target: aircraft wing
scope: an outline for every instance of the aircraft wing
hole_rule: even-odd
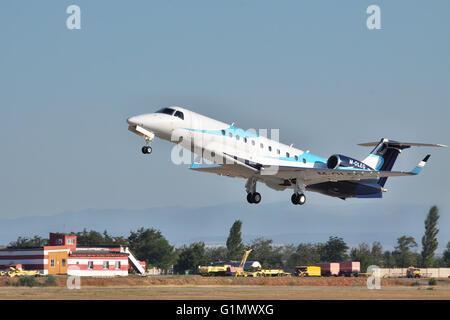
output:
[[[303,180],[306,184],[310,184],[331,181],[343,181],[354,180],[373,179],[385,177],[406,176],[417,175],[425,165],[430,156],[428,154],[414,169],[408,172],[402,171],[377,171],[346,169],[307,168],[289,167],[279,167],[276,176],[285,179],[291,179],[298,178]]]
[[[226,154],[223,155],[227,163],[223,164],[213,164],[211,165],[195,163],[191,165],[190,169],[195,171],[215,173],[222,176],[236,177],[247,178],[254,175],[259,173],[259,170],[251,165],[250,162],[243,159],[237,158],[232,157]]]

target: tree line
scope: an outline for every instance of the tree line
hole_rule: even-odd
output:
[[[399,237],[393,251],[384,250],[379,242],[367,243],[362,243],[355,247],[350,248],[341,237],[331,236],[325,243],[301,243],[297,245],[274,245],[272,240],[260,237],[245,245],[242,239],[242,221],[236,220],[231,227],[225,246],[209,247],[203,242],[197,242],[177,248],[171,245],[159,230],[151,228],[141,228],[135,231],[131,231],[128,237],[118,237],[109,235],[106,230],[102,233],[93,230],[70,233],[77,236],[77,241],[79,246],[106,245],[119,245],[128,246],[135,256],[140,260],[146,261],[149,266],[167,270],[172,269],[178,273],[183,273],[187,270],[194,273],[199,265],[205,265],[215,261],[241,261],[244,249],[253,249],[248,258],[249,261],[259,261],[264,268],[277,268],[290,269],[302,265],[312,265],[323,262],[360,261],[362,271],[366,271],[368,266],[373,265],[386,268],[415,266],[420,267],[450,267],[450,240],[447,244],[446,249],[442,257],[435,257],[435,251],[438,245],[436,236],[438,232],[437,225],[439,217],[438,208],[434,205],[430,210],[425,221],[425,231],[422,240],[422,251],[417,253],[418,245],[413,237],[406,235]],[[20,237],[15,241],[9,244],[13,247],[33,247],[47,245],[49,240],[35,235],[33,238]]]

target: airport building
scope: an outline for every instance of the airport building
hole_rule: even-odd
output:
[[[97,246],[93,247],[83,246],[77,246],[77,237],[73,235],[68,235],[61,233],[50,233],[49,242],[48,246],[29,248],[18,248],[8,247],[0,250],[0,270],[5,271],[12,266],[20,265],[23,270],[36,270],[43,274],[53,274],[83,276],[127,276],[130,269],[140,274],[145,274],[145,262],[137,260],[133,255],[128,248],[121,246]]]

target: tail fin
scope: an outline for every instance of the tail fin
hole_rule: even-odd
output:
[[[358,144],[361,146],[376,146],[369,155],[368,157],[363,160],[364,163],[373,168],[380,171],[391,171],[399,153],[403,150],[411,147],[412,146],[444,147],[448,147],[447,146],[439,144],[408,143],[395,141],[383,138],[378,142],[373,142]],[[387,177],[383,177],[378,180],[378,184],[383,187],[386,183]]]

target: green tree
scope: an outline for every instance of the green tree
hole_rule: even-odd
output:
[[[297,266],[313,265],[320,262],[321,251],[324,244],[300,243],[297,247],[295,252],[289,257],[287,265],[288,268],[293,268]]]
[[[214,247],[206,248],[205,251],[205,258],[208,264],[209,263],[220,261],[225,261],[227,258],[227,248],[222,246],[218,246],[220,247]]]
[[[227,249],[227,258],[231,260],[239,260],[242,256],[244,250],[244,246],[242,242],[242,236],[241,231],[242,225],[242,221],[238,220],[236,220],[233,224],[230,230],[229,235],[227,239],[226,245]]]
[[[26,237],[20,237],[20,235],[16,241],[9,242],[9,246],[12,247],[18,248],[33,247],[40,247],[44,246],[48,244],[48,239],[42,238],[36,235],[32,238]]]
[[[184,246],[178,250],[178,259],[176,264],[174,267],[174,271],[183,273],[185,270],[189,270],[191,273],[197,271],[198,266],[206,264],[205,245],[202,241],[190,244],[189,246]]]
[[[450,240],[447,244],[446,249],[443,254],[443,260],[446,266],[446,267],[450,267]]]
[[[405,268],[409,266],[417,263],[416,256],[412,251],[412,249],[417,247],[417,244],[413,237],[407,236],[405,235],[397,239],[398,244],[395,248],[396,250],[392,253],[396,258],[397,266]]]
[[[344,261],[348,258],[346,253],[349,248],[341,237],[330,236],[329,239],[321,249],[321,262],[337,262]]]
[[[272,244],[273,241],[270,239],[258,238],[253,240],[250,246],[252,250],[248,258],[249,261],[259,261],[263,268],[282,268],[282,256],[280,248],[274,248]]]
[[[357,248],[352,248],[350,253],[350,257],[352,261],[359,261],[361,266],[359,267],[365,272],[370,265],[382,266],[383,261],[382,248],[381,244],[378,242],[374,242],[371,249],[368,244],[364,243],[360,244]]]
[[[162,269],[170,269],[176,261],[177,256],[173,246],[172,247],[159,230],[139,228],[136,232],[131,231],[128,240],[130,248],[135,255],[140,260],[144,260],[149,265]]]
[[[422,266],[426,268],[433,267],[434,253],[438,246],[438,241],[436,237],[439,231],[437,228],[437,225],[439,218],[438,208],[434,205],[430,210],[425,221],[425,233],[422,239]]]

